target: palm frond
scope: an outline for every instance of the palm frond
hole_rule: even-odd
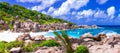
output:
[[[61,35],[57,32],[55,30],[54,34],[61,40],[62,40],[62,41],[64,44],[66,48],[66,53],[73,53],[72,45],[71,44],[68,36],[66,31],[62,30],[61,33]]]
[[[64,39],[59,33],[55,31],[54,34],[65,44],[66,43]]]

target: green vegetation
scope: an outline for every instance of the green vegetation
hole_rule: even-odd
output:
[[[31,43],[26,46],[25,47],[24,42],[20,41],[22,42],[17,41],[13,41],[8,43],[6,42],[1,41],[3,42],[0,42],[0,53],[9,53],[9,50],[14,47],[22,47],[23,51],[31,52],[32,51],[36,48],[38,48],[44,46],[51,47],[56,46],[60,46],[60,45],[57,41],[53,40],[45,40],[47,41],[43,41],[40,43],[35,44],[37,43]]]
[[[42,42],[37,44],[33,43],[23,47],[23,50],[26,51],[32,51],[36,48],[44,46],[51,47],[56,46],[60,46],[60,45],[57,41],[53,40],[45,40],[47,41],[42,41]]]
[[[0,53],[9,53],[9,50],[13,47],[19,47],[23,45],[23,42],[15,41],[10,42],[8,43],[3,41],[1,42],[0,43]]]
[[[66,47],[66,53],[73,53],[73,51],[72,46],[68,37],[67,32],[63,31],[61,31],[62,35],[61,36],[58,32],[54,32],[55,35],[63,42],[65,47]]]
[[[8,3],[4,2],[0,2],[0,19],[1,19],[5,20],[7,24],[10,24],[13,19],[14,21],[16,16],[19,17],[19,21],[25,21],[26,19],[30,19],[35,22],[37,22],[41,24],[45,24],[56,23],[63,23],[67,21],[57,18],[54,18],[48,15],[43,14],[34,10],[30,10],[21,6],[14,4],[15,5],[11,5]],[[71,23],[70,22],[70,24],[71,24]]]
[[[22,47],[23,51],[32,52],[34,48],[28,47],[29,46],[24,46]]]
[[[48,41],[44,41],[39,45],[42,46],[52,47],[55,46],[60,46],[60,45],[57,41],[53,40],[46,40]]]
[[[0,53],[5,53],[7,49],[7,51],[9,50],[5,47],[6,43],[7,42],[0,42]]]
[[[24,42],[23,41],[19,42],[21,41],[13,41],[8,43],[7,43],[6,47],[9,49],[11,49],[13,47],[22,47]]]
[[[79,45],[81,46],[77,47],[76,51],[73,53],[89,53],[89,52],[86,46],[82,45]]]

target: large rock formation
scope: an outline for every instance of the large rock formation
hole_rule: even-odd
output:
[[[29,31],[38,32],[40,30],[38,26],[38,23],[33,22],[29,20],[30,21],[23,22],[15,21],[13,24],[13,31],[16,32],[31,32]]]
[[[15,39],[18,41],[23,41],[28,40],[32,40],[31,36],[29,35],[31,34],[22,34],[24,35],[19,35],[18,38]]]
[[[32,32],[30,31],[34,32],[45,31],[53,30],[57,30],[70,29],[72,27],[68,25],[70,24],[66,23],[62,23],[48,24],[42,24],[42,25],[35,22],[32,22],[32,20],[29,20],[25,22],[14,21],[12,22],[13,26],[13,32]]]
[[[13,28],[13,32],[32,32],[30,31],[34,32],[45,31],[53,30],[57,30],[70,29],[83,28],[97,28],[97,26],[95,25],[90,26],[86,25],[77,26],[77,25],[70,26],[70,24],[66,23],[61,23],[47,24],[41,24],[31,21],[33,20],[28,19],[26,22],[14,21],[12,21]]]
[[[43,41],[47,39],[43,36],[45,35],[37,35],[39,36],[34,36],[32,39],[35,41]]]
[[[104,34],[99,34],[98,36],[90,38],[88,39],[93,39],[95,41],[84,41],[80,44],[85,45],[88,47],[88,48],[90,52],[91,53],[120,53],[120,46],[119,48],[120,44],[120,36],[110,36],[108,39],[107,36]],[[89,38],[88,37],[87,35],[85,39],[85,37],[84,35],[85,40],[86,38]]]
[[[12,48],[10,49],[10,53],[22,53],[22,48],[20,47],[16,47],[18,48]]]
[[[0,20],[0,25],[4,25],[5,23],[5,21],[4,20]]]
[[[33,53],[65,53],[64,47],[42,47],[38,49]]]
[[[79,38],[91,37],[93,37],[93,35],[89,32],[84,34]]]

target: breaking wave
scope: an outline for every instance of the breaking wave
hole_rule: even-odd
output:
[[[105,30],[105,31],[98,33],[101,34],[106,34],[106,35],[108,38],[113,35],[117,35],[118,33],[114,31],[109,30]]]

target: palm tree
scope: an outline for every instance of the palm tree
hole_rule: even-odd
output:
[[[72,50],[72,45],[71,44],[68,36],[66,31],[62,30],[64,31],[61,31],[61,35],[57,32],[55,30],[54,34],[62,41],[64,46],[65,46],[66,50],[66,53],[74,53],[73,48]]]

